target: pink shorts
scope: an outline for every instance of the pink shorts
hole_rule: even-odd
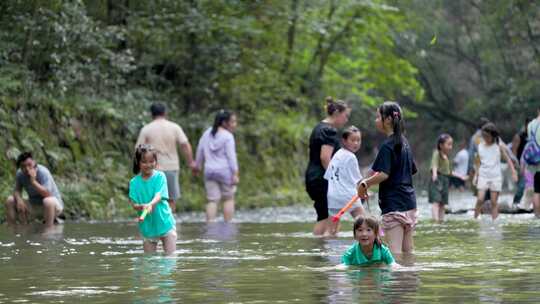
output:
[[[417,209],[412,209],[407,211],[402,212],[396,211],[387,213],[382,216],[382,225],[385,230],[389,230],[400,225],[407,231],[410,230],[414,230],[417,223]]]

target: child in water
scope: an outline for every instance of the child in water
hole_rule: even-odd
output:
[[[354,126],[350,126],[342,133],[342,143],[343,147],[336,152],[332,158],[325,173],[324,177],[328,182],[328,190],[327,194],[328,206],[328,211],[330,216],[336,215],[353,196],[356,195],[356,185],[362,178],[359,168],[358,161],[354,153],[358,151],[361,145],[361,133],[359,129]],[[359,200],[351,208],[350,214],[355,218],[365,213],[364,208]],[[334,236],[339,232],[340,226],[340,221],[330,223],[329,233]]]
[[[141,144],[136,148],[133,167],[133,171],[136,175],[130,180],[129,187],[129,198],[133,208],[141,215],[144,209],[150,210],[144,220],[139,222],[139,229],[143,239],[143,247],[145,253],[156,252],[158,241],[162,241],[164,252],[168,255],[173,254],[176,250],[176,243],[177,237],[175,221],[168,203],[168,194],[167,181],[164,173],[155,169],[157,162],[157,153],[152,146],[145,144]]]
[[[380,233],[379,222],[374,217],[370,216],[368,217],[360,216],[356,219],[353,228],[354,239],[357,241],[343,254],[341,261],[344,265],[366,265],[379,264],[394,265],[395,261],[390,251],[387,246],[383,244],[380,238]]]
[[[481,210],[487,191],[490,190],[492,220],[495,220],[498,216],[498,207],[497,202],[499,193],[502,189],[501,154],[507,162],[512,174],[512,178],[515,183],[518,179],[517,174],[512,161],[503,143],[500,143],[499,134],[496,126],[492,123],[487,123],[482,128],[482,135],[483,141],[478,146],[478,155],[480,162],[480,166],[474,177],[473,181],[476,185],[478,192],[474,215],[475,220],[480,214]]]
[[[372,166],[372,171],[377,173],[372,176],[364,179],[358,184],[357,190],[359,198],[365,198],[369,187],[379,184],[379,205],[381,209],[383,226],[388,245],[393,254],[411,253],[414,247],[413,234],[417,221],[416,198],[411,176],[418,172],[413,157],[411,147],[403,134],[404,130],[403,124],[404,120],[401,108],[396,102],[387,101],[377,108],[375,125],[377,129],[387,136],[386,140],[381,144],[376,158]]]
[[[441,134],[437,141],[437,150],[434,151],[431,162],[431,177],[429,185],[429,191],[428,200],[432,207],[432,217],[434,221],[439,222],[444,221],[445,205],[448,205],[448,201],[450,178],[452,174],[452,170],[450,165],[449,154],[453,147],[453,138],[448,134]]]

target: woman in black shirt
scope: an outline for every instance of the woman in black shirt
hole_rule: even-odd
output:
[[[310,197],[314,202],[314,207],[317,214],[317,222],[314,227],[313,233],[316,235],[322,235],[326,233],[328,228],[328,218],[327,195],[328,183],[324,176],[325,171],[330,161],[332,156],[340,147],[337,129],[342,127],[347,123],[351,109],[344,101],[338,100],[334,101],[331,97],[327,97],[326,102],[326,107],[327,117],[316,125],[311,134],[309,141],[309,162],[306,170],[305,177],[306,190]]]

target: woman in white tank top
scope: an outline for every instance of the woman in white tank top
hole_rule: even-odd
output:
[[[498,207],[497,202],[502,186],[501,155],[503,156],[512,172],[512,179],[517,182],[517,174],[512,162],[503,145],[500,143],[498,131],[493,123],[488,123],[482,127],[482,133],[483,141],[478,146],[478,156],[480,160],[480,166],[478,172],[473,181],[476,182],[476,186],[478,190],[477,201],[475,208],[474,218],[478,218],[487,191],[490,190],[492,220],[495,220],[498,215]]]

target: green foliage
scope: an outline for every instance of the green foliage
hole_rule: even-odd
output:
[[[238,115],[241,124],[236,135],[241,175],[238,196],[238,207],[251,207],[308,202],[303,185],[303,176],[307,160],[307,142],[311,129],[322,116],[322,102],[326,94],[349,100],[354,108],[353,123],[360,124],[372,119],[372,107],[382,100],[405,96],[414,100],[423,99],[423,91],[415,77],[418,70],[396,51],[396,37],[409,29],[403,12],[379,0],[307,1],[184,1],[168,0],[146,1],[119,0],[75,1],[28,1],[8,0],[0,3],[0,130],[10,135],[0,139],[2,145],[0,194],[6,195],[11,191],[14,169],[13,160],[20,151],[33,150],[40,161],[51,168],[66,198],[66,212],[71,217],[107,218],[131,214],[125,196],[133,144],[139,129],[150,119],[147,110],[151,102],[162,101],[170,107],[170,118],[183,127],[194,146],[205,128],[209,126],[217,109],[231,107]],[[181,173],[184,209],[202,209],[205,201],[201,178],[193,178],[185,167]]]
[[[540,8],[539,3],[534,1],[517,1],[507,0],[494,2],[486,1],[396,1],[396,5],[404,11],[413,28],[399,37],[397,49],[417,68],[420,81],[426,92],[426,99],[420,104],[415,100],[407,104],[416,110],[421,110],[428,116],[438,120],[437,128],[447,128],[453,133],[468,133],[475,128],[479,116],[485,116],[497,124],[507,142],[521,126],[526,117],[533,118],[540,96],[540,90],[534,80],[540,76],[540,42],[537,38],[540,34],[538,19]],[[466,125],[467,129],[459,128]],[[454,122],[451,126],[448,121]]]

